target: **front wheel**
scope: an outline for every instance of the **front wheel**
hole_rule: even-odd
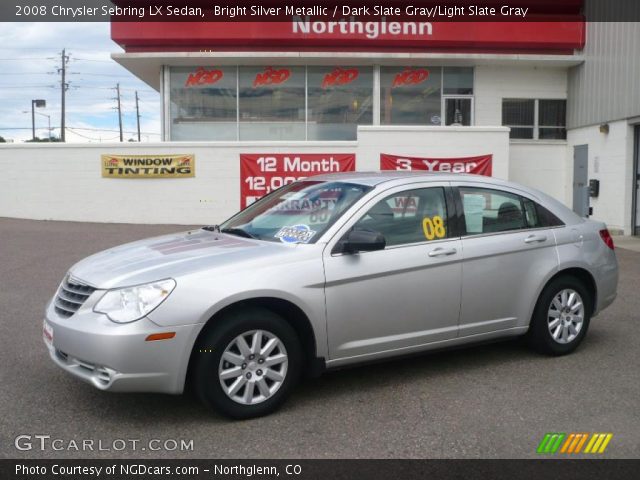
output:
[[[301,359],[300,343],[295,332],[283,318],[268,310],[260,308],[244,308],[215,319],[216,325],[204,334],[194,351],[195,358],[193,379],[196,392],[202,401],[225,415],[239,419],[256,417],[271,413],[283,403],[298,379]]]
[[[534,348],[542,353],[553,355],[561,355],[569,353],[576,349],[586,334],[589,325],[593,302],[592,297],[581,281],[573,277],[566,276],[555,279],[543,290],[536,306],[528,334],[529,342]]]

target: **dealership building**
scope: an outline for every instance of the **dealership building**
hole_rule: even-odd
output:
[[[66,188],[68,177],[47,193],[70,205],[62,219],[162,223],[208,223],[220,221],[266,192],[296,178],[318,172],[343,170],[414,169],[466,171],[488,174],[526,184],[551,194],[581,214],[603,220],[617,233],[640,234],[640,209],[638,205],[638,159],[640,123],[640,24],[585,22],[583,0],[571,0],[556,19],[553,9],[541,22],[426,22],[419,18],[367,23],[351,16],[338,22],[323,22],[300,16],[277,22],[174,23],[112,22],[112,39],[125,50],[112,58],[161,93],[162,142],[154,144],[83,146],[57,146],[71,166],[85,162],[72,178],[86,180],[80,191]],[[87,154],[98,160],[103,155],[173,154],[193,155],[196,171],[190,178],[108,179],[86,166]],[[51,202],[36,196],[31,203],[40,213],[13,211],[6,216],[60,217]],[[131,211],[113,207],[113,197],[135,202],[142,198],[163,208]],[[78,200],[69,195],[85,195],[83,208],[75,211]]]

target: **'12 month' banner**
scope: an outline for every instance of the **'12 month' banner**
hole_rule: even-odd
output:
[[[279,153],[267,153],[265,154],[240,154],[241,208],[244,208],[270,192],[299,179],[320,174],[355,171],[355,154],[341,154]]]

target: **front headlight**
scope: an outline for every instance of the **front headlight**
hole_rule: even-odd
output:
[[[107,291],[94,307],[95,312],[106,314],[111,320],[117,323],[129,323],[140,319],[148,314],[156,308],[166,299],[176,286],[176,282],[172,279],[167,279],[159,281],[137,286],[115,289]]]

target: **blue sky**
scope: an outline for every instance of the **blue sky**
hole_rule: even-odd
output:
[[[158,93],[109,58],[111,53],[123,51],[110,37],[110,25],[106,23],[0,23],[0,136],[18,142],[31,139],[31,99],[46,99],[47,107],[36,111],[50,116],[54,135],[59,137],[60,113],[60,76],[56,73],[60,63],[60,53],[65,47],[70,58],[67,77],[70,87],[67,93],[67,142],[78,142],[119,141],[115,95],[115,85],[120,82],[121,87],[125,140],[135,137],[136,124],[134,92],[138,90],[140,98],[142,141],[160,141],[160,102]],[[36,114],[36,134],[41,137],[47,137],[48,118]]]

